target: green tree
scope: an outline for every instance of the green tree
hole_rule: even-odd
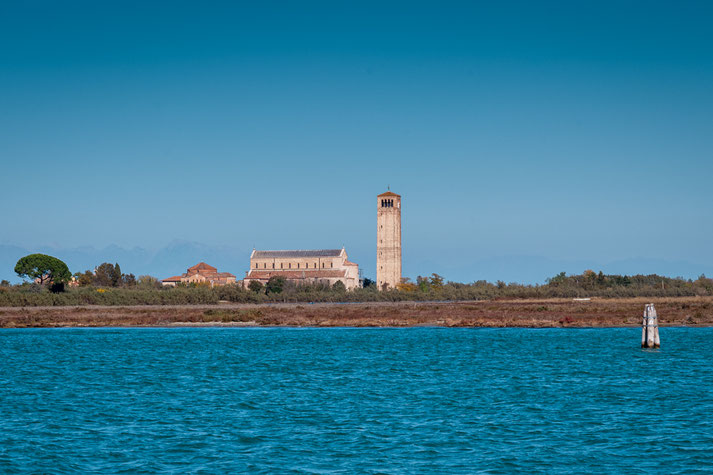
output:
[[[61,260],[51,256],[42,254],[32,254],[19,259],[14,269],[18,276],[31,279],[42,285],[60,285],[70,281],[72,276],[66,264]]]
[[[376,286],[376,282],[373,280],[369,278],[364,278],[363,281],[363,288],[377,287]]]
[[[275,293],[282,293],[285,283],[285,278],[281,276],[273,276],[269,278],[269,279],[266,285],[266,294]]]
[[[546,283],[551,286],[558,286],[564,283],[567,279],[566,274],[565,272],[562,272],[557,275],[553,277],[549,278],[546,279]]]
[[[142,275],[138,277],[138,281],[137,283],[139,287],[146,288],[161,288],[162,286],[158,279],[152,276],[148,275]]]
[[[73,275],[77,280],[79,286],[82,287],[89,286],[93,285],[94,281],[94,274],[88,270],[83,273],[78,272]]]
[[[123,274],[122,277],[121,281],[123,286],[130,287],[135,287],[136,285],[136,277],[131,273],[129,274]]]
[[[114,267],[111,274],[111,279],[112,285],[113,287],[117,287],[121,286],[122,282],[122,274],[121,269],[118,263],[115,263]]]
[[[115,270],[114,265],[105,262],[99,265],[95,270],[95,285],[107,287],[113,286]]]
[[[333,290],[340,293],[347,291],[346,290],[345,284],[340,280],[337,280],[332,286],[332,290]]]
[[[701,274],[697,280],[696,279],[695,283],[709,292],[713,291],[713,279],[708,278],[704,275],[706,274]]]
[[[252,280],[248,285],[248,289],[256,293],[258,293],[263,290],[263,285],[260,281],[254,280]]]
[[[410,278],[408,277],[402,277],[401,279],[401,283],[397,284],[396,287],[397,290],[407,292],[412,292],[417,291],[419,287],[416,284],[412,283]]]
[[[8,287],[10,286],[10,282],[7,280],[3,280],[0,282],[0,286],[4,287]]]

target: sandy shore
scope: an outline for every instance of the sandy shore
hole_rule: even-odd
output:
[[[713,297],[686,297],[678,298],[594,299],[590,301],[575,301],[571,299],[529,300],[505,300],[466,302],[401,302],[397,303],[311,304],[306,303],[249,305],[245,304],[223,304],[208,306],[124,306],[110,307],[92,306],[70,307],[0,307],[0,328],[46,327],[141,326],[307,326],[321,327],[340,326],[364,327],[387,326],[502,327],[616,327],[640,325],[645,303],[655,302],[661,326],[713,326]]]

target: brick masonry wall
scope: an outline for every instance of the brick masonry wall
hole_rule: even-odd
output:
[[[401,198],[397,195],[391,195],[385,198],[380,195],[377,199],[377,285],[379,289],[390,288],[395,288],[401,281],[402,270],[401,265]],[[382,199],[393,200],[393,206],[387,207],[382,206]]]

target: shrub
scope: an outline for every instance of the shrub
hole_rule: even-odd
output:
[[[282,292],[285,285],[286,279],[281,276],[273,276],[269,278],[269,279],[266,285],[266,292],[269,296],[269,294],[278,294]]]
[[[248,290],[255,292],[255,293],[259,293],[263,288],[263,284],[260,282],[256,280],[251,280],[248,286]]]

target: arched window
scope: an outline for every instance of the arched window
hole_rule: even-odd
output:
[[[289,263],[288,266],[288,268],[292,269],[291,268],[291,263]]]
[[[272,266],[272,268],[275,269],[275,264],[273,261]]]
[[[333,264],[335,263],[331,262],[330,267],[334,268],[332,267],[334,267]]]
[[[283,263],[280,263],[280,267],[282,270],[283,266]]]
[[[255,263],[255,267],[257,270],[258,266],[258,263]]]
[[[324,262],[322,262],[322,268],[326,267],[325,266]]]

